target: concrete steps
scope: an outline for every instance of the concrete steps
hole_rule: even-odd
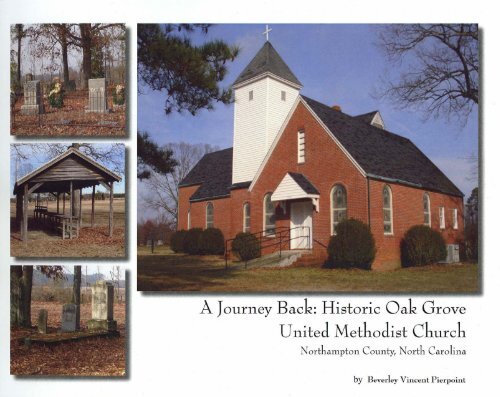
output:
[[[257,258],[247,262],[246,269],[259,268],[280,268],[293,266],[303,255],[310,253],[310,251],[306,250],[287,250],[281,252],[281,259],[279,252],[277,252]],[[233,268],[245,268],[245,263],[237,263],[230,266]]]

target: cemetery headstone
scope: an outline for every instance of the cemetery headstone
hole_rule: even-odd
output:
[[[88,79],[89,95],[89,103],[87,111],[88,112],[106,113],[109,111],[107,105],[107,87],[105,78],[100,78],[96,79]]]
[[[64,332],[72,332],[76,331],[77,327],[77,304],[63,304],[62,321],[62,325],[61,330]]]
[[[34,80],[24,83],[24,103],[21,107],[21,113],[27,115],[34,115],[44,113],[44,107],[42,97],[40,81],[38,80]]]
[[[33,74],[29,73],[28,72],[25,76],[25,82],[33,81],[33,78],[34,80]]]
[[[112,284],[100,279],[91,287],[92,293],[92,319],[88,321],[87,326],[89,330],[94,330],[116,331],[117,327],[117,323],[113,318],[114,288]]]
[[[69,80],[65,87],[67,91],[76,91],[76,81],[74,80]]]
[[[47,328],[48,312],[46,309],[42,309],[39,311],[38,318],[38,325],[37,323],[38,332],[42,334],[46,334],[47,332]]]

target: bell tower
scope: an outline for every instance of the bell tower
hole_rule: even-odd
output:
[[[233,171],[232,180],[233,184],[252,181],[260,165],[299,94],[302,85],[268,40],[263,46],[233,84],[234,100]],[[270,30],[266,29],[267,36]]]

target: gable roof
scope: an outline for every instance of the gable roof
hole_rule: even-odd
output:
[[[441,170],[408,139],[368,124],[359,117],[353,117],[307,97],[300,96],[359,165],[368,177],[399,183],[452,195],[463,197],[463,193],[447,178]]]
[[[276,201],[291,200],[305,198],[318,198],[320,193],[308,179],[302,174],[298,173],[288,172],[275,189],[271,197],[271,201],[276,202]]]
[[[199,201],[229,196],[232,180],[232,148],[222,150],[206,154],[202,158],[193,168],[179,184],[180,187],[195,185],[201,185],[190,198],[190,201]]]
[[[299,186],[308,194],[320,194],[318,190],[316,188],[303,174],[291,172],[287,172]]]
[[[274,48],[269,41],[267,41],[247,66],[240,74],[233,85],[236,85],[265,73],[270,73],[296,85],[303,86]]]
[[[353,117],[362,121],[368,124],[371,124],[372,121],[375,116],[378,112],[378,110],[376,110],[374,111],[358,115]]]
[[[58,173],[57,175],[50,175],[52,176],[45,181],[48,183],[56,183],[59,181],[66,181],[82,179],[86,179],[89,181],[96,181],[101,180],[117,182],[121,181],[121,177],[75,148],[71,147],[63,153],[55,157],[46,163],[17,180],[14,186],[14,195],[22,185],[33,181],[38,182],[42,175],[51,173],[58,165],[68,160],[71,156],[75,160],[75,156],[79,161],[71,165],[87,168],[96,172],[89,173],[85,176],[73,174],[70,171],[65,174]]]

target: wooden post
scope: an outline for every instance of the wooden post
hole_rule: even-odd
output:
[[[24,187],[23,204],[23,217],[22,234],[22,238],[24,242],[28,242],[28,189],[28,183],[25,183]]]
[[[60,198],[60,192],[57,192],[57,214],[59,214],[60,206],[59,200]]]
[[[73,183],[74,182],[70,181],[70,239],[74,238],[73,237]]]
[[[77,224],[77,239],[79,236],[79,230],[81,226],[82,218],[82,198],[83,194],[82,193],[82,189],[80,189],[79,192],[79,214]]]
[[[16,196],[16,227],[18,227],[22,234],[22,213],[23,197],[22,192],[18,189]]]
[[[94,185],[92,190],[92,194],[91,217],[91,226],[93,229],[94,225],[95,207],[95,190],[96,186]]]
[[[63,191],[63,215],[65,215],[66,195],[65,191],[64,193]]]
[[[113,182],[110,182],[110,188],[109,192],[110,196],[109,201],[109,236],[112,237],[113,233]]]

